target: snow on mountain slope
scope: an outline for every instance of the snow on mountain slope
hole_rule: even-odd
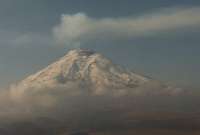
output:
[[[14,89],[11,89],[11,95],[18,95],[20,96],[27,92],[32,94],[36,92],[39,95],[38,93],[46,91],[52,91],[56,90],[58,95],[58,89],[62,89],[65,94],[70,92],[74,94],[80,93],[92,95],[103,95],[107,94],[116,95],[127,95],[131,93],[135,95],[153,95],[164,94],[169,95],[178,93],[182,90],[177,89],[164,85],[159,82],[137,74],[130,71],[124,69],[114,64],[108,59],[102,55],[89,50],[76,49],[68,52],[65,56],[60,59],[39,72],[28,77],[15,86],[14,85]]]
[[[47,87],[52,88],[52,87],[68,85],[68,83],[77,83],[81,87],[83,86],[93,90],[94,93],[103,93],[104,90],[111,88],[119,89],[128,88],[132,88],[137,87],[149,81],[149,79],[129,71],[123,69],[114,64],[108,59],[102,55],[89,50],[76,49],[70,51],[63,57],[59,60],[50,65],[46,68],[42,70],[35,74],[28,77],[19,84],[22,87],[27,88],[42,88]]]

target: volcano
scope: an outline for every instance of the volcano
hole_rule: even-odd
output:
[[[100,54],[90,50],[84,49],[76,49],[68,52],[65,56],[61,58],[57,61],[51,64],[44,69],[40,71],[35,74],[31,75],[19,83],[18,86],[22,89],[23,93],[27,89],[55,88],[56,87],[66,87],[72,84],[77,87],[81,89],[88,89],[91,95],[102,95],[106,94],[121,95],[133,93],[140,93],[144,92],[143,87],[158,87],[163,87],[165,90],[159,92],[159,93],[170,92],[170,94],[177,93],[178,89],[171,91],[169,86],[166,86],[157,81],[153,80],[149,78],[130,71],[119,66],[115,64],[109,59]],[[151,94],[155,92],[156,91],[152,91]],[[142,88],[139,92],[138,89]]]
[[[163,133],[170,134],[175,134],[174,131],[178,133],[180,129],[186,128],[189,132],[193,129],[198,130],[200,121],[196,121],[198,114],[195,113],[186,113],[185,109],[190,112],[198,106],[198,103],[188,102],[183,97],[186,93],[181,89],[168,86],[158,81],[123,68],[113,63],[112,61],[101,54],[87,49],[76,49],[70,51],[64,56],[40,71],[34,74],[29,76],[17,84],[12,86],[2,97],[7,97],[1,102],[8,103],[1,107],[6,111],[1,111],[0,133],[7,135],[14,134],[39,134],[56,135],[58,134],[75,135],[107,133],[116,135],[127,134],[149,135],[149,131],[153,134]]]

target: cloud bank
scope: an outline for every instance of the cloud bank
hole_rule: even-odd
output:
[[[199,15],[200,11],[200,7],[193,7],[189,8],[168,8],[162,9],[156,12],[146,14],[136,17],[128,16],[130,17],[108,18],[93,18],[88,16],[84,13],[81,12],[76,14],[64,14],[62,15],[60,24],[53,28],[54,35],[59,44],[66,44],[70,46],[78,46],[85,42],[99,40],[124,40],[133,38],[137,37],[146,36],[159,32],[166,31],[173,31],[177,29],[196,27],[200,26],[200,17]]]
[[[167,129],[172,125],[174,129],[178,129],[182,126],[188,130],[191,130],[190,124],[191,126],[199,128],[199,124],[194,122],[191,116],[185,115],[187,111],[193,112],[193,109],[199,106],[199,95],[197,98],[197,103],[192,96],[192,100],[180,95],[173,96],[169,96],[167,91],[160,85],[154,84],[149,85],[136,89],[138,90],[133,89],[134,93],[125,96],[115,97],[111,95],[104,95],[100,96],[90,95],[88,89],[81,88],[73,84],[57,86],[53,88],[25,88],[19,85],[14,85],[8,90],[0,92],[0,134],[10,135],[11,134],[28,134],[32,135],[39,134],[37,135],[49,134],[55,135],[68,134],[68,132],[72,135],[75,130],[77,132],[90,130],[94,129],[103,131],[107,129],[131,129],[145,127],[159,129],[160,125]],[[182,119],[188,123],[186,127],[178,123],[182,123]],[[84,91],[79,94],[72,94],[78,91]],[[160,91],[165,91],[167,92],[160,95]],[[148,119],[156,120],[159,119],[159,121],[148,121]],[[180,119],[174,120],[174,117],[180,117]]]
[[[50,118],[62,120],[63,118],[70,117],[66,114],[70,114],[73,112],[79,113],[88,110],[84,113],[92,113],[95,111],[104,111],[106,105],[110,109],[114,107],[125,107],[126,109],[131,108],[135,111],[139,108],[148,112],[150,108],[150,110],[163,110],[159,106],[165,105],[165,109],[170,110],[173,108],[173,110],[177,109],[178,110],[183,108],[188,109],[188,106],[186,105],[182,108],[180,108],[180,103],[182,104],[185,100],[184,96],[189,97],[192,95],[185,91],[176,88],[172,88],[159,84],[161,83],[151,81],[151,82],[139,87],[127,89],[122,89],[126,94],[116,96],[116,93],[121,90],[113,88],[105,89],[107,93],[100,95],[96,95],[90,91],[94,91],[79,84],[71,82],[66,85],[62,84],[52,87],[27,87],[23,85],[18,85],[18,84],[10,86],[10,88],[6,90],[2,90],[0,93],[0,108],[1,106],[0,115],[0,120],[3,118],[8,118],[14,120],[20,120],[38,118],[45,116]],[[134,108],[126,106],[134,106]],[[121,104],[121,106],[118,105]]]

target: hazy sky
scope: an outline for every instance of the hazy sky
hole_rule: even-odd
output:
[[[41,69],[65,54],[71,48],[79,47],[84,48],[90,48],[104,54],[115,62],[135,71],[162,81],[184,87],[200,88],[199,79],[200,81],[200,19],[200,0],[106,0],[0,0],[0,87],[4,87],[13,82],[18,81],[31,74]]]

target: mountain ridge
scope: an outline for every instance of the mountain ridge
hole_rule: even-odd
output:
[[[113,62],[102,55],[98,53],[88,50],[79,49],[75,49],[68,52],[65,56],[61,58],[57,61],[40,71],[35,74],[31,75],[22,81],[21,84],[26,87],[52,87],[58,85],[64,85],[68,83],[68,82],[83,81],[92,87],[92,89],[99,89],[99,91],[112,87],[113,88],[121,89],[127,87],[136,87],[145,83],[149,81],[150,79],[124,69],[112,63]]]
[[[164,84],[158,81],[138,74],[123,68],[115,64],[109,59],[98,53],[90,50],[84,49],[76,49],[74,50],[70,50],[67,54],[45,68],[36,73],[29,76],[20,82],[11,89],[11,95],[19,95],[19,99],[25,93],[37,93],[48,91],[53,92],[57,89],[61,89],[65,91],[65,94],[77,94],[100,95],[110,95],[114,96],[133,95],[137,96],[146,95],[177,95],[183,92],[181,88],[174,88]]]

